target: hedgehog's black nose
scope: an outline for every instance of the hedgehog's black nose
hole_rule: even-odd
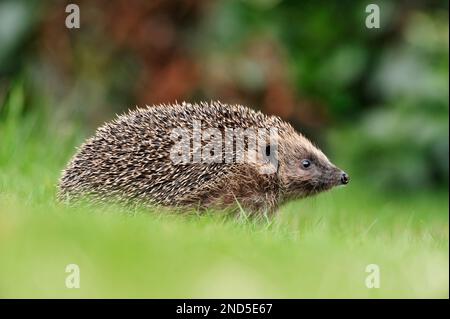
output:
[[[349,179],[350,179],[348,175],[349,174],[347,174],[344,172],[342,172],[341,175],[341,183],[343,184],[347,184],[349,183]]]

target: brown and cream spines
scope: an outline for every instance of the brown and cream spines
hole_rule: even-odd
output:
[[[229,105],[218,102],[193,104],[188,103],[152,106],[131,111],[100,127],[92,137],[82,144],[63,172],[59,184],[57,199],[64,202],[73,202],[83,198],[96,202],[115,200],[127,203],[139,203],[172,207],[209,208],[242,208],[252,214],[271,214],[282,203],[290,199],[306,197],[329,189],[335,186],[348,183],[348,176],[330,162],[326,156],[305,137],[294,130],[292,126],[275,116],[269,116],[240,105]]]

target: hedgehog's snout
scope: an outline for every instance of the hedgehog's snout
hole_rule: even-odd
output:
[[[345,185],[349,183],[350,178],[348,174],[342,171],[341,174],[340,178],[341,184]]]

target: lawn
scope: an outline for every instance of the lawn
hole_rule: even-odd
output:
[[[122,207],[68,207],[55,202],[55,187],[60,172],[82,137],[71,137],[40,125],[44,121],[38,115],[17,119],[13,111],[0,124],[0,297],[63,298],[105,297],[120,298],[166,298],[259,297],[288,298],[348,297],[363,298],[449,298],[448,196],[446,192],[424,192],[412,195],[376,191],[358,181],[355,175],[349,185],[310,199],[292,202],[281,208],[280,213],[274,220],[261,222],[227,217],[219,213],[180,215],[155,210],[129,209]],[[80,271],[80,289],[70,289],[65,286],[67,264],[78,264]],[[366,267],[371,264],[379,265],[380,287],[369,289],[366,285]]]

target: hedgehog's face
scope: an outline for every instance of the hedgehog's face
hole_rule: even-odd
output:
[[[349,180],[349,176],[330,162],[326,156],[318,149],[313,146],[309,141],[302,137],[300,144],[297,136],[296,143],[287,143],[284,148],[279,168],[279,175],[284,191],[288,197],[304,197],[328,190],[335,186],[348,184]]]

